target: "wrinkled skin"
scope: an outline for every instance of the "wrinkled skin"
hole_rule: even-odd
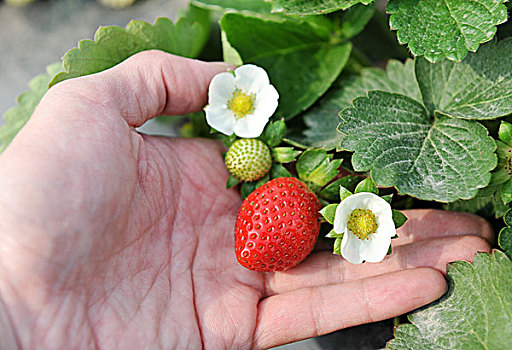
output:
[[[64,82],[51,89],[39,105],[33,117],[0,158],[0,335],[4,348],[47,349],[178,349],[183,348],[234,349],[265,348],[334,331],[346,327],[399,315],[439,298],[445,291],[444,271],[447,262],[459,259],[471,260],[476,251],[488,251],[492,234],[488,224],[476,216],[434,211],[408,211],[409,221],[399,232],[393,255],[378,264],[353,265],[320,248],[301,265],[287,272],[264,274],[247,270],[237,264],[233,249],[233,227],[241,199],[234,189],[225,190],[228,175],[223,164],[221,145],[213,141],[194,139],[187,140],[141,135],[134,128],[158,114],[172,115],[199,110],[205,105],[208,83],[215,74],[227,69],[226,65],[193,61],[153,51],[136,55],[120,65],[103,73]]]

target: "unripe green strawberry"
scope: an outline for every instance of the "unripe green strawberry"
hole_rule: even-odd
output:
[[[256,139],[241,139],[234,142],[228,150],[225,157],[225,163],[227,168],[231,175],[243,181],[253,181],[261,178],[269,172],[272,164],[272,158],[270,150],[266,144]]]
[[[306,185],[296,178],[288,177],[274,179],[261,186],[251,193],[243,203],[238,214],[235,227],[235,252],[237,259],[241,265],[249,269],[259,271],[280,271],[288,269],[297,265],[310,253],[314,246],[318,236],[320,227],[319,215],[320,203],[315,195]]]

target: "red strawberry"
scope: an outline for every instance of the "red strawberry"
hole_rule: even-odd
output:
[[[305,184],[295,178],[288,177],[275,179],[263,185],[250,194],[243,203],[239,211],[235,227],[235,253],[240,264],[249,269],[259,271],[280,271],[288,269],[297,265],[311,252],[317,239],[320,227],[319,215],[320,203],[316,197]]]

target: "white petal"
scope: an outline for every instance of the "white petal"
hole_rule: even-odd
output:
[[[276,89],[272,85],[268,85],[262,89],[256,96],[255,107],[255,111],[262,114],[267,115],[271,117],[277,108],[278,104],[279,95]]]
[[[340,234],[346,231],[348,219],[353,209],[351,209],[349,205],[346,205],[345,201],[342,201],[338,206],[336,209],[334,221],[333,226],[335,232],[339,234]]]
[[[210,105],[218,106],[216,105],[226,105],[228,100],[233,99],[233,93],[235,89],[234,80],[235,79],[232,73],[228,72],[223,72],[215,76],[210,83],[209,89],[208,101]]]
[[[372,198],[367,204],[367,208],[371,210],[377,216],[387,216],[392,217],[392,210],[390,204],[380,197],[376,195],[373,196],[376,196]]]
[[[390,204],[380,197],[376,196],[367,207],[375,214],[378,226],[377,233],[383,231],[389,237],[393,237],[396,233],[395,225],[394,224],[392,214],[392,210]]]
[[[348,261],[354,264],[358,264],[362,263],[364,259],[361,254],[362,241],[353,234],[347,231],[343,237],[340,248],[342,257]]]
[[[350,196],[344,200],[348,200],[359,203],[359,208],[364,209],[368,209],[368,207],[372,202],[381,198],[376,195],[372,193],[366,192],[361,192]],[[385,202],[383,199],[381,200]]]
[[[363,242],[361,249],[361,256],[364,261],[369,262],[379,262],[383,260],[387,254],[389,246],[391,242],[391,237],[384,235],[375,235],[368,240]]]
[[[254,65],[243,65],[235,70],[235,74],[234,85],[245,93],[255,93],[257,94],[265,87],[270,83],[267,73],[264,69]]]
[[[377,221],[378,227],[376,233],[376,234],[380,235],[382,234],[389,237],[392,237],[396,235],[396,230],[395,225],[392,219],[392,217],[382,216],[381,217],[377,217]]]
[[[232,111],[225,106],[216,106],[208,105],[205,109],[207,123],[213,128],[222,133],[228,135],[232,135],[236,119]]]
[[[259,114],[254,113],[243,118],[236,120],[234,127],[234,132],[237,136],[245,138],[254,138],[260,136],[264,129],[268,121],[270,116],[267,117]]]

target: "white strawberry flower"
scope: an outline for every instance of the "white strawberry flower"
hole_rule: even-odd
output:
[[[209,96],[208,105],[205,109],[207,122],[211,127],[224,134],[229,135],[235,134],[240,137],[247,138],[254,138],[260,136],[265,126],[277,108],[279,95],[276,89],[270,84],[268,75],[265,70],[254,65],[244,65],[231,72],[220,73],[213,78],[209,86]]]
[[[340,250],[343,257],[351,263],[358,264],[364,261],[369,262],[379,262],[383,260],[387,253],[391,242],[391,238],[396,235],[396,231],[390,204],[380,197],[372,193],[366,192],[361,192],[349,196],[342,201],[338,206],[335,213],[334,222],[334,231],[338,234],[344,234],[342,240]]]

